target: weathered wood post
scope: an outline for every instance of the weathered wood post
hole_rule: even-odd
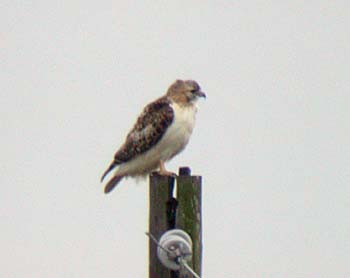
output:
[[[174,185],[174,177],[162,176],[152,173],[150,176],[149,203],[149,232],[158,240],[164,232],[170,229],[173,229],[175,224],[175,211],[171,214],[172,208],[170,207],[174,205],[173,193]],[[170,270],[163,266],[157,257],[157,247],[150,237],[149,244],[149,278],[172,278],[171,275]]]
[[[202,245],[202,234],[201,230],[202,226],[201,205],[201,176],[191,176],[189,167],[182,167],[179,171],[179,175],[176,179],[177,183],[176,200],[174,197],[174,177],[160,176],[153,172],[150,177],[149,203],[149,232],[158,240],[167,230],[176,228],[181,229],[189,234],[193,243],[193,248],[192,263],[189,263],[190,267],[199,275],[201,275]],[[168,269],[162,265],[157,256],[157,246],[150,238],[149,243],[149,278],[192,278],[192,275],[185,270],[175,272]]]
[[[179,172],[179,176],[177,178],[177,197],[178,205],[176,217],[176,228],[183,230],[189,234],[193,243],[193,247],[192,264],[189,264],[194,271],[201,277],[202,246],[202,226],[201,203],[201,195],[202,191],[201,184],[201,176],[191,176],[190,168],[182,167]],[[180,271],[180,278],[192,278],[192,275],[186,271]]]

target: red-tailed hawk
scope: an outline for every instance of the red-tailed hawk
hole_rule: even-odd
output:
[[[124,143],[116,153],[112,162],[101,178],[101,183],[110,171],[115,170],[113,176],[105,186],[105,193],[109,193],[124,177],[131,177],[144,176],[158,168],[160,175],[175,175],[165,169],[164,162],[169,160],[183,150],[188,142],[194,126],[196,113],[197,109],[196,104],[198,98],[205,96],[197,82],[190,80],[178,80],[170,86],[166,94],[146,106],[141,114],[138,118],[136,123],[128,134]]]

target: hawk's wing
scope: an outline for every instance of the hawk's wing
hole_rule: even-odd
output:
[[[116,153],[113,161],[102,177],[101,180],[115,167],[119,164],[127,162],[139,155],[147,151],[157,144],[164,134],[172,122],[174,117],[174,111],[170,105],[170,101],[165,97],[162,97],[146,106],[141,114],[138,118],[136,123],[128,134],[126,139],[123,145]]]

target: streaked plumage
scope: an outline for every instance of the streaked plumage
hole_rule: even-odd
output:
[[[196,110],[197,112],[196,102],[199,97],[205,97],[198,84],[192,80],[183,81],[178,79],[175,83],[170,86],[166,94],[146,106],[132,129],[128,134],[124,143],[116,153],[112,162],[101,178],[101,182],[109,172],[115,169],[114,175],[105,187],[105,193],[110,192],[120,181],[124,177],[133,177],[146,175],[155,169],[160,168],[160,174],[167,175],[173,174],[165,170],[164,162],[169,160],[184,149],[188,142],[194,126]]]

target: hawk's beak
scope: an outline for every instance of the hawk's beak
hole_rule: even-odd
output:
[[[199,98],[200,97],[206,98],[206,94],[205,93],[201,91],[197,91],[196,94]]]

